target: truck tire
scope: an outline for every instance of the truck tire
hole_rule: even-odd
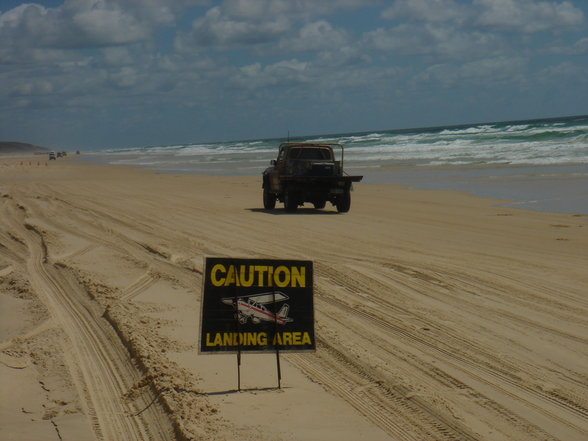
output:
[[[269,210],[271,210],[275,208],[276,202],[276,196],[275,194],[270,192],[265,186],[263,189],[263,201],[264,209]]]
[[[298,206],[298,202],[295,195],[294,191],[293,191],[289,189],[285,189],[284,196],[284,204],[285,210],[289,212],[293,212],[297,210]]]
[[[315,201],[313,204],[315,209],[321,209],[325,208],[326,204],[326,201],[322,200],[320,201]]]
[[[340,213],[345,213],[349,211],[351,203],[351,198],[350,191],[346,190],[337,201],[336,204],[337,211]]]

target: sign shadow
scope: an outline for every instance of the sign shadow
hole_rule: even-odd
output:
[[[233,389],[221,391],[205,392],[200,392],[199,395],[212,396],[229,395],[237,393],[248,392],[267,392],[278,391],[286,389],[289,389],[289,387],[282,387],[273,386],[269,387],[257,387],[249,388]]]

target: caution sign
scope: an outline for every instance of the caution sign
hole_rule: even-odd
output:
[[[254,259],[206,258],[203,293],[201,305],[201,328],[199,349],[201,353],[251,351],[303,351],[315,349],[313,296],[313,267],[310,261]]]

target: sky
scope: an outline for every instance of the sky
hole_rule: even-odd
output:
[[[27,142],[52,148],[89,150],[130,147],[357,132],[588,114],[588,0],[97,0],[49,0],[27,3],[9,0],[0,0],[0,140]]]

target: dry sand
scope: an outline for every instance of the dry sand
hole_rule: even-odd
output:
[[[155,440],[519,440],[586,441],[588,437],[588,226],[586,216],[532,212],[498,207],[496,200],[481,199],[454,192],[409,190],[400,186],[357,184],[350,213],[301,208],[296,214],[261,210],[260,178],[161,174],[132,168],[83,164],[68,158],[46,163],[35,158],[0,157],[0,440],[88,440],[122,441]],[[279,258],[313,260],[315,268],[315,310],[318,348],[315,353],[282,354],[282,389],[278,391],[274,355],[244,354],[241,371],[243,391],[237,393],[235,355],[197,355],[197,341],[204,256]]]

